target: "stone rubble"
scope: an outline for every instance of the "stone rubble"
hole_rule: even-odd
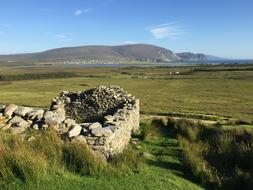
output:
[[[109,158],[123,151],[128,144],[132,133],[139,129],[139,100],[119,87],[115,86],[100,86],[81,92],[71,92],[63,91],[59,96],[52,99],[51,105],[49,110],[22,106],[18,106],[14,104],[4,105],[0,105],[0,129],[9,131],[15,134],[25,134],[25,130],[44,130],[48,128],[52,128],[56,130],[59,135],[63,140],[67,138],[73,142],[83,143],[88,145],[95,151]]]

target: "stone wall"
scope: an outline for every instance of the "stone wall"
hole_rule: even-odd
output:
[[[49,110],[19,106],[12,104],[5,106],[0,106],[0,128],[16,134],[24,134],[25,130],[43,130],[47,128],[54,128],[62,139],[68,139],[74,142],[86,143],[95,151],[103,154],[107,159],[123,151],[128,144],[132,133],[138,129],[139,125],[139,100],[119,87],[115,86],[100,86],[81,92],[62,92],[59,96],[52,99],[52,102]]]

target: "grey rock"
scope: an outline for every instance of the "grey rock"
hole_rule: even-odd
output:
[[[41,120],[42,119],[44,114],[44,110],[42,109],[35,109],[37,110],[33,110],[27,113],[28,118],[34,120],[36,117],[37,120]]]
[[[107,137],[111,135],[112,133],[111,129],[106,127],[104,128],[95,128],[91,130],[91,133],[95,136],[100,137],[104,136]]]
[[[32,108],[28,107],[21,106],[19,107],[14,111],[15,115],[22,116],[23,117],[29,112],[33,110]]]
[[[78,136],[80,133],[82,129],[82,127],[80,125],[76,124],[68,131],[68,137],[71,137],[69,138],[73,137]]]
[[[29,123],[23,119],[19,116],[14,116],[13,118],[8,121],[8,123],[12,125],[13,127],[13,125],[17,127],[21,127],[25,128],[29,126]]]
[[[18,106],[14,104],[10,104],[8,105],[7,105],[4,111],[4,116],[9,118],[12,117],[12,116],[14,112],[18,107]]]
[[[50,111],[46,111],[44,114],[45,124],[50,125],[48,126],[53,126],[58,125],[64,121],[65,119],[66,118],[54,112]]]
[[[102,126],[99,122],[95,122],[95,123],[90,124],[88,127],[89,131],[90,130],[98,128],[102,128]]]
[[[68,128],[69,127],[74,126],[76,124],[75,120],[71,119],[66,119],[64,122]]]

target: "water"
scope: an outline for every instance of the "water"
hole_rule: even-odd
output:
[[[126,64],[110,63],[82,64],[63,64],[61,63],[51,64],[23,65],[16,65],[12,67],[157,67],[176,66],[184,66],[199,65],[203,64],[203,65],[207,64],[211,65],[226,64],[253,64],[253,60],[221,60],[219,61],[204,61],[180,62],[172,62],[168,63],[162,62],[146,63]]]

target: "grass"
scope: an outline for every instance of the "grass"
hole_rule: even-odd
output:
[[[206,126],[202,124],[198,124],[183,120],[179,121],[171,121],[171,125],[177,130],[178,138],[183,151],[185,166],[192,170],[193,175],[197,178],[204,184],[212,189],[225,189],[223,190],[243,189],[248,190],[253,188],[252,177],[253,179],[253,166],[251,161],[253,157],[253,151],[252,147],[253,143],[253,132],[252,128],[239,127],[235,128],[220,126]]]
[[[29,72],[33,73],[62,72],[69,72],[79,76],[79,77],[60,79],[27,80],[25,81],[12,81],[8,83],[0,83],[0,103],[4,104],[11,103],[33,106],[40,106],[47,107],[50,103],[51,98],[57,95],[60,91],[65,90],[73,91],[80,90],[84,90],[101,84],[110,85],[119,85],[140,99],[141,113],[161,114],[172,113],[183,113],[190,116],[195,115],[210,115],[216,117],[216,115],[223,117],[231,117],[244,120],[252,120],[253,95],[253,79],[249,76],[253,76],[253,71],[238,68],[238,71],[226,71],[214,69],[212,72],[196,71],[188,75],[177,75],[172,78],[168,73],[172,70],[188,70],[192,67],[166,68],[79,68],[58,68],[54,67],[50,68],[0,68],[0,74],[5,73],[9,75],[20,75]],[[132,78],[131,75],[144,76],[140,78]],[[232,79],[234,77],[241,79]]]
[[[209,187],[221,187],[220,179],[220,175],[212,171],[209,166],[220,168],[221,166],[212,164],[211,160],[206,158],[203,154],[216,149],[207,143],[215,141],[207,136],[199,140],[199,130],[210,131],[205,128],[196,129],[193,124],[185,123],[186,127],[181,129],[179,138],[177,139],[176,131],[172,129],[172,124],[166,120],[149,120],[141,124],[141,132],[135,136],[139,139],[134,143],[122,154],[110,161],[110,163],[105,163],[94,155],[85,147],[80,145],[62,144],[53,133],[47,133],[33,142],[28,144],[13,136],[0,135],[0,189],[34,190],[39,189],[109,189],[155,189],[192,190],[203,189],[196,181],[201,182]],[[67,90],[71,91],[84,90],[101,84],[110,85],[119,85],[140,99],[141,113],[153,115],[180,117],[219,121],[217,129],[226,134],[240,126],[244,130],[251,130],[252,121],[253,93],[253,77],[252,65],[223,66],[169,67],[152,67],[100,68],[37,67],[24,68],[14,67],[0,67],[0,76],[7,75],[11,78],[24,76],[28,73],[33,73],[28,76],[50,76],[54,73],[73,73],[76,77],[18,81],[12,80],[0,82],[0,104],[14,103],[23,105],[47,107],[50,103],[51,98],[57,95],[60,91]],[[233,138],[223,136],[217,137],[215,146],[221,147],[219,152],[209,152],[210,159],[219,158],[224,163],[231,158],[241,159],[248,147],[242,145],[238,146],[233,144]],[[252,175],[240,165],[237,167],[231,167],[235,175],[234,181],[243,185]],[[226,118],[237,119],[226,123]],[[178,75],[168,73],[180,71]],[[229,148],[232,142],[234,149]],[[249,158],[245,163],[251,163]]]
[[[137,144],[132,144],[127,150],[117,157],[107,163],[100,161],[83,146],[79,145],[73,145],[67,144],[62,146],[63,154],[57,153],[60,146],[57,139],[53,133],[49,132],[42,135],[48,136],[38,142],[35,141],[30,145],[19,142],[18,146],[21,151],[33,149],[33,154],[28,157],[24,156],[21,165],[26,166],[26,160],[37,160],[38,154],[46,165],[42,168],[39,167],[38,171],[44,171],[44,174],[39,172],[37,177],[33,178],[34,174],[24,180],[18,175],[14,177],[11,181],[0,180],[0,189],[6,190],[11,189],[41,190],[46,189],[61,189],[66,190],[70,188],[77,189],[103,189],[107,190],[120,189],[128,189],[139,190],[150,189],[162,190],[166,189],[185,190],[201,190],[202,188],[196,184],[184,173],[181,161],[182,152],[178,145],[176,137],[173,131],[169,131],[161,121],[157,120],[152,122],[150,121],[146,124],[142,124],[144,131],[147,126],[146,134],[153,133],[149,135],[143,140],[139,140]],[[141,156],[143,152],[148,152],[153,156],[147,158]],[[12,136],[3,137],[19,141]],[[52,144],[48,147],[41,147],[43,141],[45,145]],[[63,158],[59,163],[59,157]],[[34,168],[34,165],[30,165],[30,168]],[[12,152],[7,152],[6,155],[8,155]],[[25,169],[25,173],[30,171]],[[142,133],[138,135],[143,136]],[[0,171],[3,169],[1,166]],[[154,128],[155,130],[151,132]]]

